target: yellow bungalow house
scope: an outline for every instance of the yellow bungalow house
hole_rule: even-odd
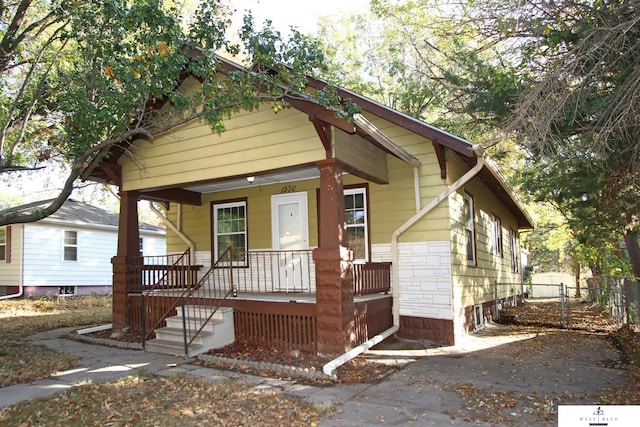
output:
[[[114,327],[143,328],[145,337],[157,336],[146,344],[170,347],[171,331],[188,354],[216,345],[194,340],[193,328],[204,331],[202,319],[214,318],[213,323],[227,324],[227,332],[200,332],[224,336],[217,346],[239,339],[290,349],[307,350],[323,354],[341,354],[370,340],[395,334],[451,344],[492,316],[499,305],[517,302],[520,289],[497,288],[496,283],[521,283],[518,234],[534,224],[495,166],[479,146],[343,88],[338,93],[361,107],[351,123],[310,102],[290,99],[291,107],[275,113],[269,106],[235,114],[225,122],[225,132],[215,134],[205,121],[193,121],[151,140],[135,140],[135,162],[116,148],[106,160],[94,164],[85,178],[117,184],[121,193],[120,240],[117,256],[113,258]],[[137,202],[142,199],[165,203],[167,210],[167,252],[171,254],[163,267],[156,259],[152,266],[138,254]],[[308,79],[310,87],[323,88],[324,82]],[[186,78],[183,88],[198,84],[195,79]]]

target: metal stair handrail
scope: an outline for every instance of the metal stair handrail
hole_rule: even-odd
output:
[[[233,278],[233,247],[229,244],[227,248],[218,259],[198,282],[197,285],[184,292],[180,299],[182,305],[183,331],[185,354],[188,354],[188,348],[211,320],[218,310],[223,304],[234,292],[235,286]],[[198,323],[203,317],[199,315],[205,313],[206,317],[198,327]],[[187,310],[197,316],[187,316]],[[213,306],[209,303],[213,300],[217,301]],[[196,331],[191,334],[192,329]],[[208,311],[213,307],[214,310]],[[224,281],[227,281],[226,287]],[[218,287],[221,283],[222,287]]]
[[[145,340],[149,338],[151,333],[167,318],[169,314],[177,306],[177,302],[164,311],[157,321],[153,324],[148,333],[145,330],[145,301],[149,295],[155,292],[156,293],[161,290],[171,290],[170,284],[171,280],[167,280],[171,271],[177,271],[179,266],[184,265],[185,258],[188,262],[187,266],[191,265],[191,257],[190,250],[188,247],[171,266],[169,266],[162,276],[150,287],[141,293],[141,298],[142,302],[141,306],[142,316],[142,343],[144,347]],[[180,290],[185,285],[190,286],[191,282],[185,278],[184,283],[181,283]]]

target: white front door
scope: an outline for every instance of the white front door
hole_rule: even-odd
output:
[[[309,290],[309,275],[308,254],[300,251],[308,249],[308,215],[307,196],[306,192],[272,195],[271,201],[272,221],[272,247],[274,251],[284,251],[277,253],[277,260],[274,264],[273,278],[274,282],[273,290],[288,291]]]

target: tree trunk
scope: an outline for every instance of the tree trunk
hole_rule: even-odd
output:
[[[627,251],[629,255],[629,259],[632,269],[633,274],[636,278],[640,278],[640,245],[638,239],[638,233],[635,229],[633,230],[626,230],[624,234],[624,238],[626,246]]]

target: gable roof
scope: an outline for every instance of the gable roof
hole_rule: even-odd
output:
[[[352,91],[338,86],[337,93],[341,99],[350,101],[358,105],[362,111],[370,113],[432,141],[437,153],[442,175],[447,173],[444,157],[444,148],[449,149],[458,155],[471,168],[477,163],[477,155],[472,148],[474,144],[467,140]],[[350,134],[358,134],[380,147],[388,153],[399,158],[414,167],[420,165],[420,160],[388,138],[361,114],[355,114],[353,123],[338,117],[334,111],[308,100],[285,96],[285,100],[294,108],[308,114],[310,120],[318,120],[334,126]],[[486,162],[478,176],[509,209],[515,215],[520,229],[533,229],[535,223],[525,209],[523,204],[499,171],[495,162]],[[83,173],[82,178],[119,185],[115,164],[119,158],[126,150],[124,142],[109,149],[108,161],[104,160],[106,152],[100,154]],[[227,59],[220,57],[222,72],[246,71],[246,68]],[[308,86],[320,90],[329,85],[327,81],[308,77]],[[201,55],[201,50],[195,49],[188,53],[195,56]],[[188,77],[183,75],[178,85]],[[155,105],[163,105],[164,101]],[[98,168],[98,165],[106,166]]]
[[[119,215],[101,208],[79,201],[72,199],[67,199],[60,209],[51,215],[37,222],[52,223],[89,227],[108,228],[117,229],[119,222]],[[40,207],[43,208],[49,205],[54,199],[39,201],[26,204],[10,209],[13,212],[29,212]],[[165,229],[143,222],[139,222],[139,230],[153,233],[164,233]],[[0,216],[3,212],[4,211],[0,211]]]

